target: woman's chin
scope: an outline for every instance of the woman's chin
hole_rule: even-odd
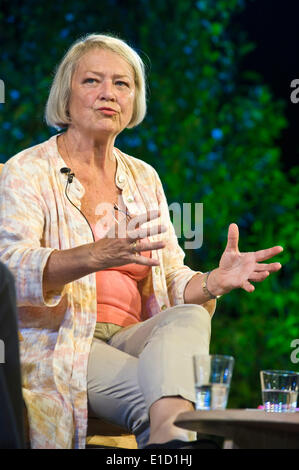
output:
[[[117,133],[121,131],[119,128],[119,126],[114,123],[110,120],[110,122],[107,118],[107,120],[100,120],[102,121],[94,126],[98,132],[102,132]]]
[[[117,135],[120,131],[117,130],[116,126],[102,125],[94,125],[92,126],[80,126],[82,131],[85,133],[96,135],[100,134],[98,133],[105,135],[105,134],[110,135]]]

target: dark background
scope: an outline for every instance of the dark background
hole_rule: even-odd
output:
[[[283,167],[286,171],[295,164],[298,164],[299,144],[298,122],[299,112],[299,104],[292,103],[290,99],[291,90],[290,85],[292,80],[299,77],[299,2],[292,0],[254,0],[246,3],[244,11],[236,17],[243,29],[247,34],[248,39],[256,44],[255,49],[244,58],[241,65],[245,69],[255,70],[264,78],[264,82],[269,85],[275,98],[282,99],[286,102],[285,115],[288,121],[288,127],[282,131],[282,134],[277,143],[283,151],[281,160]]]

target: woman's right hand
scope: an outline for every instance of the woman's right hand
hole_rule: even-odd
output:
[[[159,225],[143,228],[140,225],[157,218],[161,215],[159,210],[152,210],[137,216],[132,217],[129,222],[124,218],[119,224],[112,227],[108,232],[105,237],[97,241],[92,244],[91,254],[96,270],[100,270],[132,263],[150,266],[156,266],[160,264],[158,260],[140,255],[140,252],[156,250],[166,247],[166,241],[151,242],[143,240],[149,236],[160,234],[166,232],[167,228],[163,225]]]

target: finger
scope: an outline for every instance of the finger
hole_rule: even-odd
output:
[[[242,284],[241,288],[250,293],[254,291],[255,289],[255,287],[248,281],[244,281],[243,286]]]
[[[273,257],[274,256],[275,256],[283,251],[283,247],[279,246],[276,246],[268,249],[256,251],[255,254],[256,261],[263,261]]]
[[[142,252],[156,250],[164,248],[166,246],[166,242],[164,241],[156,241],[158,242],[146,243],[137,243],[135,250],[137,253],[141,253]]]
[[[129,223],[130,228],[133,229],[140,227],[143,223],[149,222],[159,217],[161,214],[160,210],[156,209],[158,210],[149,210],[146,212],[142,214],[138,215],[132,217]]]
[[[152,267],[153,266],[159,266],[159,264],[160,264],[158,259],[150,258],[141,255],[135,256],[137,255],[132,255],[131,260],[131,262],[136,264],[148,266]]]
[[[276,262],[277,263],[263,264],[257,264],[255,268],[255,271],[258,272],[264,271],[275,272],[282,268],[282,266],[280,263]]]
[[[226,248],[227,251],[236,251],[238,250],[239,234],[239,230],[237,224],[233,223],[229,225],[228,234],[228,238]]]
[[[127,234],[127,232],[133,231],[141,225],[147,222],[155,219],[159,217],[160,215],[160,210],[150,210],[140,215],[132,216],[129,221],[125,216],[122,221],[121,220],[115,229],[116,233],[117,238],[126,238]],[[135,239],[138,238],[135,234]],[[138,237],[141,238],[143,237]]]
[[[133,240],[145,238],[148,236],[153,236],[159,234],[164,233],[167,231],[167,227],[165,225],[161,224],[160,225],[149,227],[144,228],[140,228],[130,231],[128,231],[128,236],[129,240]]]
[[[258,272],[260,273],[255,272],[250,276],[249,281],[254,282],[261,282],[267,278],[270,274],[268,271],[264,271],[262,272]]]

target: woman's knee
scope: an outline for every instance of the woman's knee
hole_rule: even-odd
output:
[[[210,329],[211,321],[211,317],[209,313],[203,306],[195,304],[182,304],[170,308],[166,311],[164,316],[161,320],[160,326],[163,326],[163,324],[181,324],[184,326],[188,325],[196,327],[199,326],[203,327],[204,326]]]

